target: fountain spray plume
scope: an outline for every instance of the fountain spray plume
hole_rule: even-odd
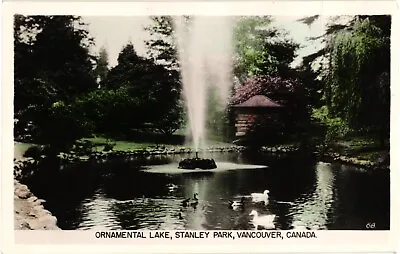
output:
[[[190,18],[189,23],[185,17],[174,17],[174,24],[175,38],[178,48],[178,55],[183,86],[183,93],[188,113],[189,128],[195,151],[199,151],[200,148],[205,145],[206,137],[205,125],[206,121],[207,91],[210,85],[216,85],[219,93],[222,105],[226,105],[232,81],[232,23],[231,17],[218,17],[196,16]]]

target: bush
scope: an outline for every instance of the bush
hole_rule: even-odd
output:
[[[113,150],[113,149],[116,144],[114,143],[106,143],[104,147],[103,151],[109,151]]]
[[[43,147],[39,146],[32,146],[27,149],[23,155],[25,157],[30,157],[36,160],[43,154]]]
[[[38,138],[42,143],[47,144],[55,151],[67,151],[72,148],[75,141],[92,133],[93,127],[93,123],[87,119],[76,104],[67,104],[64,102],[60,101],[51,105],[51,107],[47,109],[42,113],[42,117],[38,123]]]
[[[321,108],[317,109],[313,109],[312,116],[314,118],[324,125],[325,125],[326,129],[325,136],[325,144],[328,144],[335,139],[340,138],[342,138],[346,135],[352,130],[350,129],[349,129],[347,124],[339,117],[332,117],[329,113],[328,107],[326,106],[322,106]]]

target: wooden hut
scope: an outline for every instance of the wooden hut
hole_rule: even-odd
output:
[[[279,118],[280,113],[284,106],[272,100],[265,96],[261,95],[255,95],[246,101],[242,103],[232,106],[234,110],[235,114],[235,122],[236,132],[235,136],[238,137],[245,136],[250,127],[258,120],[262,119],[264,122],[268,122],[269,119],[274,119]]]

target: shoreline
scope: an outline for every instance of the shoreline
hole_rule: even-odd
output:
[[[30,146],[16,141],[14,144],[14,230],[62,230],[57,225],[57,218],[51,214],[51,212],[45,209],[43,205],[46,200],[40,199],[33,194],[27,185],[23,184],[18,181],[18,172],[20,171],[24,161],[33,161],[23,157],[24,153]],[[18,150],[16,146],[19,143],[23,145]]]
[[[190,148],[180,146],[173,148],[166,148],[162,149],[156,148],[152,148],[132,150],[120,150],[100,151],[92,150],[81,153],[74,151],[66,153],[62,152],[57,155],[57,159],[60,161],[60,165],[66,165],[76,163],[83,163],[87,162],[96,163],[103,163],[112,162],[113,160],[129,162],[138,158],[142,158],[152,156],[160,156],[183,155],[193,154],[196,152]],[[382,169],[386,170],[390,169],[390,163],[377,160],[373,161],[360,158],[355,155],[350,156],[336,152],[326,152],[322,154],[320,150],[310,151],[305,151],[294,145],[281,145],[277,146],[263,146],[256,152],[279,157],[284,156],[297,155],[309,152],[310,155],[314,156],[324,162],[337,162],[373,171]],[[39,162],[48,156],[42,155],[35,159],[31,157],[24,157],[14,158],[14,178],[17,180],[22,180],[22,178],[31,175]],[[233,145],[226,145],[228,146],[208,147],[199,152],[214,153],[236,153],[253,151],[243,146]],[[27,168],[31,168],[31,172],[22,172]]]
[[[45,201],[36,197],[29,189],[26,185],[22,184],[18,181],[14,179],[14,230],[61,230],[57,225],[57,218],[54,216],[47,210],[42,205]]]

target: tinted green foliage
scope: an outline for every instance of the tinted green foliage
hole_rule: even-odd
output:
[[[169,134],[175,131],[180,126],[181,120],[180,89],[180,84],[177,80],[178,74],[176,71],[168,70],[162,65],[156,64],[151,60],[141,57],[137,55],[132,44],[128,44],[122,50],[118,58],[118,65],[111,69],[108,75],[107,83],[107,87],[111,89],[124,89],[131,102],[126,102],[131,105],[131,118],[130,124],[132,128],[143,128],[148,127]]]
[[[94,45],[78,16],[26,16],[16,15],[14,24],[15,50],[15,113],[17,119],[16,134],[24,134],[27,122],[32,126],[32,138],[37,142],[50,145],[57,150],[69,149],[75,140],[85,136],[90,136],[92,132],[110,134],[114,136],[128,135],[133,129],[170,134],[180,127],[181,115],[179,74],[175,71],[168,70],[162,65],[155,64],[153,60],[146,59],[137,55],[132,44],[126,45],[119,56],[117,66],[108,71],[108,56],[106,50],[102,48],[97,59],[89,54],[89,48]]]
[[[18,120],[15,130],[17,135],[22,131],[28,122],[32,122],[36,130],[35,137],[40,141],[60,147],[54,139],[58,136],[59,143],[68,143],[72,140],[86,134],[83,130],[84,121],[80,127],[79,118],[69,106],[76,96],[83,94],[95,89],[96,83],[93,74],[93,58],[89,53],[89,48],[92,42],[83,26],[80,17],[72,16],[30,16],[14,15],[14,55],[15,59],[14,86],[15,95],[14,99],[15,115]]]
[[[89,53],[89,47],[91,43],[87,31],[81,28],[84,24],[80,24],[80,18],[73,16],[30,16],[28,17],[17,15],[15,17],[14,30],[16,38],[14,46],[15,48],[15,77],[16,83],[15,106],[17,111],[30,105],[34,105],[41,102],[39,96],[43,101],[50,102],[55,102],[61,100],[67,100],[78,94],[85,93],[96,87],[92,71],[93,64],[92,63],[93,58]],[[38,87],[41,92],[37,94]]]
[[[120,131],[125,131],[130,127],[129,124],[133,121],[130,119],[134,119],[135,115],[133,110],[135,106],[133,99],[130,97],[125,88],[121,88],[116,90],[106,89],[99,89],[89,93],[77,99],[74,103],[76,111],[84,115],[86,119],[90,119],[95,127],[94,131],[97,133],[116,133]]]
[[[377,25],[380,25],[372,19],[368,18],[358,20],[354,25],[352,31],[339,33],[335,37],[331,54],[330,63],[331,67],[326,77],[326,97],[327,103],[332,113],[344,119],[350,127],[357,129],[365,127],[388,127],[390,112],[390,35]]]
[[[328,64],[322,66],[317,71],[323,82],[320,105],[326,105],[314,112],[314,116],[330,127],[329,133],[333,135],[345,134],[351,131],[360,132],[378,131],[382,142],[389,136],[390,116],[390,33],[391,17],[382,15],[372,16],[357,15],[345,21],[335,18],[327,28],[323,35],[313,39],[322,39],[326,46],[317,52],[304,58],[304,62],[308,67],[319,57],[325,58]]]
[[[285,33],[273,27],[271,18],[267,16],[252,16],[250,17],[242,17],[237,20],[234,31],[235,36],[234,41],[236,48],[236,59],[234,72],[237,78],[243,83],[247,78],[262,75],[268,75],[286,77],[290,77],[294,74],[289,65],[293,60],[296,55],[296,51],[300,46],[287,38]]]
[[[82,137],[90,136],[93,130],[93,126],[92,122],[88,121],[78,108],[76,104],[66,104],[60,101],[53,104],[43,115],[42,119],[46,122],[38,125],[37,140],[40,140],[42,143],[50,145],[51,148],[57,151],[65,151],[70,149],[76,140]]]
[[[16,15],[14,21],[14,65],[15,117],[19,120],[15,127],[15,134],[22,133],[28,122],[34,131],[33,138],[38,142],[49,144],[58,150],[68,150],[77,138],[88,136],[93,132],[118,136],[139,130],[151,133],[171,134],[181,126],[184,111],[181,99],[181,85],[178,61],[174,41],[172,16],[151,17],[154,23],[147,29],[153,37],[147,43],[150,58],[138,56],[132,44],[127,44],[120,53],[117,66],[109,70],[107,51],[102,48],[97,59],[88,52],[93,43],[79,16],[28,16]],[[273,27],[271,17],[241,17],[237,19],[233,41],[236,50],[234,72],[239,84],[231,99],[232,104],[240,103],[255,95],[263,94],[285,106],[284,121],[271,119],[256,126],[255,140],[275,142],[282,142],[299,134],[307,122],[309,109],[313,107],[313,116],[330,127],[328,134],[332,138],[350,131],[378,131],[383,139],[389,135],[390,117],[390,16],[362,16],[358,15],[344,23],[339,23],[339,19],[334,19],[321,37],[314,38],[325,42],[325,47],[304,58],[302,66],[294,70],[290,67],[299,46],[288,38],[284,32]],[[211,92],[208,98],[207,125],[209,132],[220,134],[228,132],[226,126],[233,125],[227,118],[233,112],[225,112],[218,98]],[[328,64],[322,64],[317,68],[311,68],[318,58],[324,58]],[[312,16],[301,21],[310,24],[320,17]]]

